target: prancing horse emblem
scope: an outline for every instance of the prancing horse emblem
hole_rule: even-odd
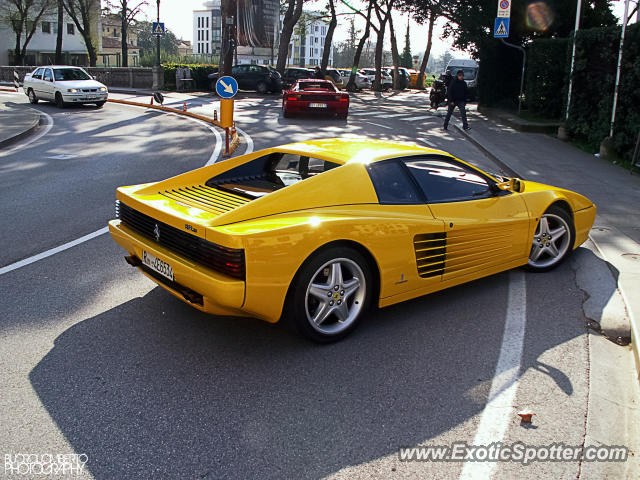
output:
[[[160,238],[160,231],[159,226],[156,222],[155,227],[153,232],[155,237],[156,242],[159,242]]]

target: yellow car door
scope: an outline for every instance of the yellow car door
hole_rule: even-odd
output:
[[[495,182],[488,176],[450,157],[435,155],[421,158],[407,159],[404,163],[424,192],[430,209],[434,217],[443,221],[445,254],[442,282],[459,283],[495,273],[525,263],[530,250],[529,227],[530,220],[526,204],[519,193],[504,191],[491,187]]]

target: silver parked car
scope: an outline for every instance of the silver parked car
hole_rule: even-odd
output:
[[[99,109],[107,101],[108,91],[107,87],[94,79],[83,68],[72,66],[47,66],[38,68],[25,76],[23,84],[24,91],[29,98],[30,102],[34,104],[41,100],[55,102],[59,108],[64,108],[67,104],[80,103],[94,103]]]
[[[366,88],[370,88],[371,83],[368,77],[364,75],[359,72],[356,72],[355,84],[356,88],[360,90]],[[343,69],[338,69],[341,78],[345,89],[351,76],[351,70]]]

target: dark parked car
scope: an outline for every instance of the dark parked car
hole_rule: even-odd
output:
[[[244,64],[233,66],[231,76],[235,78],[238,83],[239,89],[246,90],[255,90],[259,93],[275,92],[280,93],[283,87],[282,83],[282,79],[280,75],[275,69],[265,66]],[[215,90],[215,84],[218,79],[218,71],[208,75],[209,80],[212,90]]]
[[[310,79],[314,77],[314,72],[312,69],[293,67],[291,68],[286,68],[282,79],[283,81],[283,89],[289,89],[298,79]]]

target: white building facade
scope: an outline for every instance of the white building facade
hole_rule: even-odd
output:
[[[315,12],[311,12],[303,16],[297,26],[291,38],[289,45],[287,64],[293,66],[311,67],[320,65],[322,61],[325,40],[328,28],[328,24],[325,20],[316,18],[321,14]],[[328,67],[333,65],[333,44],[330,48]]]
[[[40,65],[53,64],[55,59],[56,42],[58,29],[61,28],[63,32],[62,50],[65,64],[76,65],[88,65],[88,55],[84,41],[72,20],[65,15],[62,25],[57,24],[57,14],[42,17],[37,26],[33,36],[27,45],[24,65]],[[14,65],[14,52],[16,40],[15,33],[9,24],[0,19],[0,65]],[[23,33],[21,43],[25,41],[25,34]]]
[[[193,28],[192,53],[195,55],[207,56],[220,55],[221,43],[221,4],[220,0],[206,1],[202,9],[193,11]]]

